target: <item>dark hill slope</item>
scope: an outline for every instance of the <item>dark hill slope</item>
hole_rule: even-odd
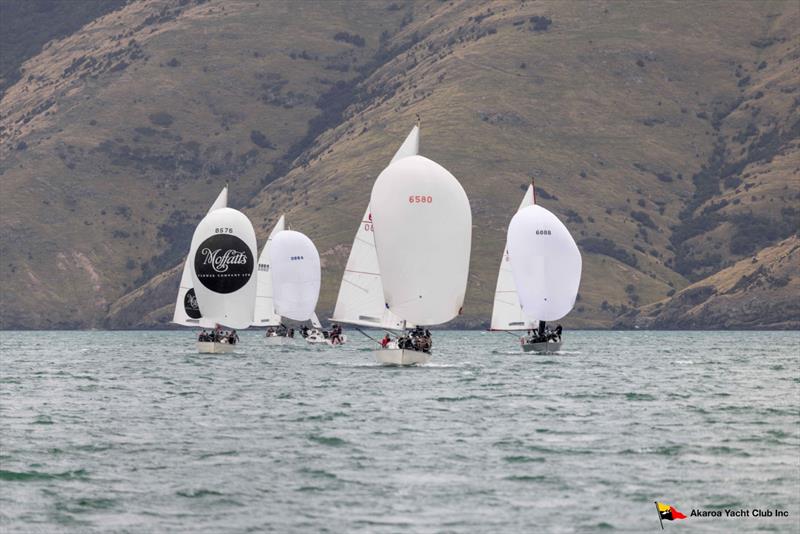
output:
[[[790,235],[797,193],[797,8],[791,2],[733,3],[590,3],[430,2],[382,4],[271,4],[268,11],[251,3],[135,4],[52,46],[28,63],[37,83],[15,85],[3,101],[3,184],[15,191],[3,200],[3,270],[6,326],[101,325],[119,327],[159,325],[170,316],[178,269],[193,226],[226,180],[231,182],[233,204],[246,207],[262,240],[280,213],[317,243],[325,265],[321,309],[331,309],[355,229],[367,203],[371,184],[420,114],[422,121],[422,153],[446,166],[462,181],[473,205],[474,235],[470,290],[462,325],[487,321],[506,225],[532,176],[536,176],[541,204],[557,213],[572,230],[585,256],[580,300],[568,325],[604,327],[632,308],[658,301]],[[769,229],[743,245],[737,236],[748,219]],[[773,299],[792,297],[777,290]]]

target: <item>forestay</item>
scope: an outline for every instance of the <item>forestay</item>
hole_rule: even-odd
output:
[[[233,328],[246,328],[253,322],[253,311],[256,288],[256,238],[254,230],[248,218],[242,213],[231,208],[221,208],[211,212],[200,222],[193,236],[190,257],[192,261],[192,280],[198,302],[205,318],[216,323]]]
[[[199,307],[193,286],[191,271],[192,256],[188,254],[184,264],[179,289],[172,322],[186,326],[198,326],[206,328],[212,328],[215,326],[214,322],[203,317]],[[209,213],[217,209],[227,207],[228,188],[226,185],[222,190],[208,211]]]
[[[300,232],[285,230],[274,235],[270,253],[275,313],[299,321],[311,320],[318,300],[321,281],[321,271],[319,254],[311,240]]]
[[[270,257],[270,251],[274,236],[279,232],[283,231],[285,227],[285,216],[282,215],[272,230],[262,251],[259,257],[257,269],[257,286],[255,306],[253,326],[278,326],[281,322],[281,317],[275,312],[273,298],[273,288]]]
[[[513,277],[507,242],[501,259],[494,300],[490,329],[495,330],[527,330],[534,327],[533,323],[526,319],[522,311]],[[532,184],[525,194],[517,211],[534,204],[534,195]]]
[[[344,272],[332,320],[356,325],[390,329],[403,329],[403,320],[386,308],[380,271],[375,245],[371,209],[368,205],[356,234]],[[417,154],[419,149],[419,128],[415,125],[394,156],[392,162]]]
[[[525,318],[531,321],[552,321],[562,318],[573,308],[579,288],[582,264],[580,253],[574,240],[567,229],[555,215],[541,206],[533,205],[522,209],[513,217],[508,230],[508,250],[514,281]]]
[[[375,242],[386,304],[393,313],[407,321],[422,325],[434,325],[446,322],[460,313],[466,289],[471,243],[471,212],[466,194],[456,178],[440,165],[424,157],[418,155],[403,158],[391,164],[381,173],[373,187],[371,198]]]

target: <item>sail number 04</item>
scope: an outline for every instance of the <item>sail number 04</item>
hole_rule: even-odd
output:
[[[409,203],[432,203],[433,199],[432,200],[432,196],[428,195],[429,196],[423,195],[410,195],[408,199]]]

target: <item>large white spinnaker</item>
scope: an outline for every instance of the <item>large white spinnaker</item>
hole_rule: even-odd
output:
[[[525,318],[521,308],[513,276],[507,242],[501,259],[496,288],[490,326],[490,330],[527,330],[534,327],[534,323]],[[534,197],[533,184],[527,190],[517,211],[534,204]]]
[[[302,233],[285,229],[273,237],[270,253],[275,314],[299,321],[306,321],[312,318],[318,300],[321,281],[321,267],[319,254],[312,241]]]
[[[192,261],[192,280],[199,305],[205,318],[221,325],[241,329],[246,328],[252,324],[256,289],[256,253],[257,249],[255,232],[250,221],[243,213],[231,208],[221,208],[211,212],[200,222],[193,236],[190,257]]]
[[[389,329],[402,329],[405,321],[386,308],[379,265],[375,247],[371,209],[368,205],[355,237],[344,272],[332,320],[362,326]],[[419,148],[419,127],[415,125],[401,146],[394,155],[392,162],[411,156],[417,155]],[[414,326],[407,322],[405,326]]]
[[[565,226],[553,213],[538,205],[531,205],[518,211],[509,224],[507,245],[513,276],[524,317],[530,322],[558,320],[567,314],[574,306],[580,283],[582,264],[580,252],[574,240]]]
[[[372,208],[375,241],[386,306],[397,316],[419,325],[436,325],[449,321],[460,313],[466,289],[471,245],[471,214],[469,202],[465,192],[455,177],[440,165],[424,157],[417,155],[400,159],[391,164],[380,174],[373,187],[370,204]]]
[[[259,257],[257,269],[257,286],[253,326],[278,326],[281,322],[281,316],[275,312],[273,297],[273,287],[270,256],[271,246],[275,235],[285,229],[285,217],[283,214],[273,228]]]
[[[186,326],[199,326],[205,328],[212,328],[215,326],[214,322],[203,317],[199,307],[193,286],[191,271],[192,256],[189,254],[185,260],[177,298],[172,322]],[[208,211],[209,213],[217,209],[227,207],[228,188],[226,185],[222,190]]]

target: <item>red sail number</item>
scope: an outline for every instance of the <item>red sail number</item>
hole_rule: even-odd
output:
[[[432,203],[432,196],[418,195],[410,195],[408,199],[409,203]]]

